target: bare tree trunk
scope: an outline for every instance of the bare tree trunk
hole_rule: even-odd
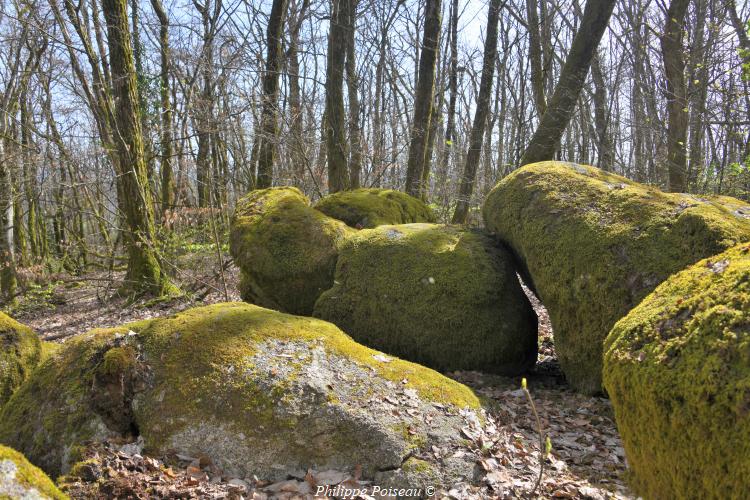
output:
[[[695,0],[695,33],[690,58],[691,62],[689,100],[690,98],[689,153],[689,162],[687,172],[687,189],[696,185],[698,173],[703,163],[703,153],[704,123],[706,116],[706,103],[708,91],[708,59],[706,55],[714,42],[713,32],[708,34],[708,40],[706,40],[707,22],[707,0]]]
[[[666,81],[668,121],[667,138],[667,158],[668,190],[672,192],[686,192],[687,157],[686,146],[688,125],[687,90],[685,79],[685,66],[683,48],[683,26],[690,0],[673,0],[666,13],[664,31],[660,39]]]
[[[274,0],[272,6],[267,29],[267,53],[265,73],[263,79],[263,106],[261,122],[261,131],[262,141],[259,148],[258,159],[258,172],[257,187],[264,188],[272,185],[278,130],[278,82],[282,59],[282,35],[287,3],[286,0]]]
[[[457,46],[458,22],[458,0],[452,0],[450,15],[450,30],[449,34],[450,42],[450,59],[448,83],[449,91],[449,99],[448,103],[446,128],[445,129],[444,144],[438,165],[438,171],[442,176],[447,169],[455,138],[455,121],[458,85],[458,50]]]
[[[203,56],[201,72],[203,79],[199,107],[196,123],[198,144],[198,151],[196,157],[198,207],[206,207],[210,205],[211,195],[210,191],[211,175],[211,140],[212,132],[215,127],[214,118],[215,99],[213,78],[215,25],[221,12],[222,0],[214,0],[213,6],[210,0],[206,0],[204,4],[200,4],[197,0],[193,0],[193,3],[201,15],[203,26]]]
[[[743,66],[743,79],[742,84],[745,89],[746,117],[750,120],[750,92],[748,92],[748,81],[750,81],[750,37],[747,32],[748,28],[747,23],[743,23],[739,16],[737,9],[735,0],[727,0],[727,11],[732,25],[739,40],[741,49],[740,54],[742,58]],[[743,156],[746,160],[750,156],[750,136],[745,140]]]
[[[304,187],[305,166],[307,162],[305,150],[307,146],[303,136],[303,115],[300,79],[300,66],[298,50],[299,44],[299,34],[311,0],[304,0],[296,15],[296,21],[291,28],[289,38],[289,46],[286,53],[287,69],[287,75],[289,79],[289,100],[291,147],[290,155],[296,186]]]
[[[545,83],[544,74],[542,68],[542,48],[540,32],[540,23],[537,8],[538,0],[526,0],[527,18],[529,37],[529,59],[531,70],[531,81],[535,102],[538,117],[541,118],[544,114],[546,109],[545,90]]]
[[[172,142],[172,110],[170,98],[169,68],[169,19],[160,0],[150,0],[159,21],[160,75],[161,134],[161,159],[160,163],[161,175],[161,207],[163,213],[174,208],[175,202],[175,183],[172,162],[173,151]]]
[[[611,170],[613,166],[613,160],[614,148],[609,130],[609,108],[607,104],[607,91],[598,53],[592,62],[591,71],[594,84],[594,110],[597,139],[597,146],[599,167],[605,170]]]
[[[498,22],[501,0],[491,0],[489,8],[486,34],[485,39],[483,64],[479,90],[473,124],[470,135],[469,146],[463,173],[460,182],[457,204],[452,220],[454,224],[466,223],[469,206],[475,183],[477,167],[479,163],[481,151],[490,105],[491,92],[497,53]]]
[[[521,165],[553,159],[560,140],[572,116],[582,88],[585,82],[589,67],[600,40],[606,28],[616,0],[588,0],[584,12],[581,24],[574,38],[554,93],[547,104],[547,108],[530,142],[519,161]]]
[[[351,0],[332,0],[332,11],[328,41],[325,118],[326,144],[328,163],[328,185],[330,194],[349,188],[349,174],[347,166],[348,154],[347,150],[345,113],[343,97],[343,83],[347,41],[347,28],[349,5]]]
[[[354,189],[359,188],[362,166],[362,135],[360,121],[360,104],[358,91],[359,81],[356,72],[355,45],[356,11],[358,0],[347,0],[350,2],[349,9],[346,46],[346,61],[345,65],[349,108],[349,131],[350,153],[350,187]]]
[[[411,130],[406,179],[406,192],[412,196],[421,197],[423,188],[422,181],[425,165],[429,160],[426,156],[427,142],[434,99],[433,97],[435,78],[435,71],[441,26],[441,0],[426,0],[425,11],[425,22],[414,103],[414,112]]]
[[[13,226],[14,212],[12,197],[12,188],[9,164],[5,161],[6,156],[3,141],[0,139],[0,226],[3,230],[0,230],[0,288],[3,298],[6,303],[14,301],[17,284],[15,259],[14,236]]]

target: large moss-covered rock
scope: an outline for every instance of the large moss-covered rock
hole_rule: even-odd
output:
[[[393,190],[372,188],[364,188],[348,191],[343,191],[324,197],[314,207],[329,216],[344,222],[349,226],[357,229],[368,228],[389,224],[400,224],[426,222],[435,222],[435,217],[431,209],[422,201],[405,193]]]
[[[743,244],[721,254],[702,261],[668,279],[614,326],[605,343],[604,384],[611,398],[637,492],[646,498],[667,498],[744,499],[750,491],[750,244]]]
[[[481,233],[452,226],[429,224],[405,224],[363,230],[349,238],[340,253],[333,287],[322,295],[316,304],[314,315],[336,324],[358,341],[375,348],[441,370],[473,369],[505,374],[517,374],[534,366],[537,354],[537,323],[535,314],[521,288],[509,253],[496,245],[489,237]]]
[[[228,475],[278,480],[306,468],[349,470],[361,463],[364,476],[387,481],[398,473],[409,479],[419,479],[401,467],[408,457],[439,444],[442,450],[461,447],[460,430],[468,418],[476,420],[479,402],[470,389],[422,366],[392,358],[358,344],[333,325],[317,319],[293,316],[243,303],[227,303],[193,309],[171,317],[140,322],[113,329],[95,330],[70,341],[31,376],[0,413],[0,440],[16,447],[52,474],[64,473],[80,456],[75,449],[88,440],[140,434],[148,454],[172,452],[193,456],[206,455]],[[472,477],[476,458],[469,454],[430,465],[435,475],[450,480]]]
[[[10,448],[0,445],[0,499],[24,499],[33,500],[37,499],[44,500],[48,499],[63,500],[67,498],[42,471],[33,465],[20,453]]]
[[[240,291],[243,300],[263,306],[291,313],[309,315],[320,293],[332,286],[338,246],[348,232],[353,231],[341,222],[328,217],[310,206],[309,200],[296,188],[280,187],[253,191],[238,201],[236,211],[231,224],[230,249],[236,263],[241,271]]]
[[[563,370],[573,387],[583,392],[593,393],[601,391],[602,343],[612,326],[668,276],[703,258],[716,254],[740,242],[750,240],[750,206],[735,199],[724,197],[702,197],[664,192],[588,166],[555,162],[542,162],[522,167],[500,182],[488,196],[482,211],[487,228],[508,244],[518,256],[525,274],[549,311],[554,331],[556,348]]]
[[[14,320],[0,311],[0,407],[2,407],[16,389],[29,375],[39,362],[42,354],[42,343],[35,333],[28,327]]]

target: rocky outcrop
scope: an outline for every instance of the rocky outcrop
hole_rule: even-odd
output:
[[[436,222],[435,216],[430,208],[422,201],[403,192],[387,189],[363,188],[354,190],[337,192],[323,198],[315,205],[316,209],[333,218],[345,222],[348,226],[359,229],[366,228],[372,228],[382,225],[427,222]]]
[[[556,162],[542,162],[523,167],[502,180],[488,196],[483,208],[483,215],[487,228],[509,245],[518,258],[521,270],[548,310],[554,330],[556,350],[567,379],[579,392],[594,393],[601,391],[602,355],[603,341],[613,325],[667,277],[701,259],[718,253],[738,243],[750,240],[750,206],[736,199],[724,197],[702,197],[664,192],[588,166]]]
[[[743,499],[750,490],[750,293],[750,244],[743,244],[721,254],[702,261],[668,279],[614,326],[605,343],[604,382],[615,411],[617,426],[623,440],[636,491],[645,498],[690,498]]]
[[[320,320],[289,315],[243,303],[229,303],[196,308],[171,317],[140,322],[113,329],[95,330],[71,340],[31,376],[0,414],[0,441],[14,445],[51,474],[65,473],[81,456],[81,446],[86,442],[138,436],[145,446],[144,452],[157,455],[169,451],[191,456],[205,455],[229,475],[279,480],[307,468],[345,470],[361,465],[363,477],[376,479],[383,484],[425,484],[426,478],[453,481],[472,479],[476,460],[470,453],[424,464],[413,461],[437,445],[446,450],[464,448],[461,430],[469,422],[478,422],[481,405],[470,389],[429,369],[391,357],[358,344],[333,325]]]
[[[235,262],[241,270],[240,292],[243,300],[259,305],[291,313],[309,315],[318,296],[333,285],[333,276],[339,246],[347,234],[353,230],[341,222],[327,216],[311,207],[308,199],[297,188],[281,187],[253,191],[238,201],[231,226],[230,249]]]
[[[40,361],[42,354],[42,343],[35,333],[28,327],[16,321],[0,311],[0,408],[4,405],[21,383],[25,380]]]
[[[20,453],[7,447],[0,445],[0,498],[5,499],[46,500],[63,500],[68,499],[43,472],[33,465]]]
[[[395,355],[442,371],[475,370],[514,375],[534,367],[537,355],[537,318],[519,283],[510,254],[482,233],[457,227],[433,224],[404,224],[359,231],[342,246],[332,288],[321,295],[315,306],[314,315],[335,323],[359,342]]]

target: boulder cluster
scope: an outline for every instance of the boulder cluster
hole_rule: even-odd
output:
[[[314,206],[296,187],[275,187],[251,192],[239,202],[232,224],[230,236],[232,254],[241,271],[241,295],[244,300],[285,312],[316,317],[336,324],[355,340],[390,354],[442,371],[477,370],[515,376],[533,367],[537,356],[537,319],[517,277],[511,253],[484,232],[436,223],[430,209],[421,201],[406,194],[388,190],[362,189],[325,197]],[[382,224],[370,229],[368,221]]]
[[[330,195],[314,204],[296,188],[282,187],[253,191],[239,201],[231,224],[230,249],[241,272],[241,303],[215,304],[115,328],[91,330],[59,346],[43,342],[28,328],[0,313],[0,442],[19,451],[0,446],[0,497],[65,498],[48,478],[79,470],[91,442],[134,442],[146,454],[205,457],[231,477],[259,477],[273,481],[305,476],[307,470],[344,470],[387,487],[445,486],[477,477],[478,452],[467,449],[463,435],[483,422],[482,403],[471,390],[439,373],[468,369],[517,377],[534,368],[537,356],[537,319],[518,276],[549,310],[561,367],[574,390],[610,396],[637,492],[646,498],[741,498],[750,488],[750,207],[733,198],[667,193],[588,166],[545,161],[523,167],[505,178],[489,193],[482,210],[485,230],[438,224],[428,205],[396,190],[364,189]],[[440,448],[442,460],[430,459],[430,451]]]
[[[325,283],[307,296],[312,308],[303,312],[332,322],[361,343],[438,370],[479,370],[515,376],[533,367],[536,356],[536,321],[517,280],[517,273],[547,308],[553,326],[555,346],[566,380],[580,393],[610,395],[634,478],[634,488],[648,498],[686,497],[733,498],[750,489],[750,426],[750,205],[729,197],[668,193],[589,166],[558,162],[543,162],[522,167],[501,181],[488,195],[482,209],[485,231],[435,224],[420,211],[424,220],[403,217],[404,210],[384,210],[382,199],[391,197],[373,190],[332,195],[312,207],[302,195],[289,187],[251,193],[248,198],[279,199],[294,193],[297,209],[318,220],[324,211],[328,227],[339,220],[348,225],[328,247],[331,260],[310,283]],[[258,285],[263,269],[236,250],[234,256],[243,273],[243,282]],[[266,244],[235,224],[232,241],[242,239],[247,248],[264,248]],[[279,253],[275,267],[286,266],[285,255]],[[239,209],[235,221],[248,216]],[[307,245],[315,239],[309,236],[299,243]]]
[[[524,278],[547,307],[554,330],[555,345],[565,376],[573,387],[586,393],[606,392],[611,399],[637,493],[648,499],[673,498],[745,498],[750,488],[750,226],[750,205],[729,197],[704,197],[664,192],[588,166],[545,161],[521,168],[501,181],[488,196],[483,208],[485,226],[513,250]]]

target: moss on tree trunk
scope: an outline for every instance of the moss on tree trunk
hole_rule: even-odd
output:
[[[114,116],[113,155],[117,176],[119,203],[125,224],[128,265],[125,282],[121,291],[130,294],[147,293],[161,295],[174,292],[175,288],[161,268],[155,248],[153,202],[148,182],[141,125],[136,75],[128,21],[126,0],[104,0],[102,6],[107,25],[112,79],[112,94],[114,105]]]

